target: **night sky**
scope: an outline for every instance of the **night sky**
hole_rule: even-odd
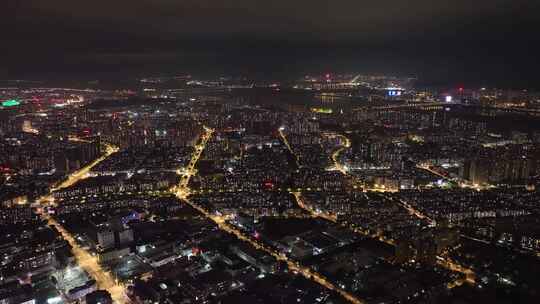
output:
[[[419,76],[427,82],[449,84],[519,86],[540,87],[540,78],[536,72],[540,67],[540,0],[378,0],[374,1],[354,0],[311,1],[305,0],[236,0],[226,1],[204,0],[92,0],[7,0],[6,9],[0,10],[2,42],[0,53],[0,78],[43,77],[94,77],[178,72],[265,75],[278,77],[330,71],[343,72],[388,73]]]

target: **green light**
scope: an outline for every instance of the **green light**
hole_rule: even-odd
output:
[[[9,107],[16,106],[20,105],[20,102],[18,100],[12,99],[11,100],[7,100],[3,102],[2,101],[2,106],[5,107]]]
[[[329,114],[333,113],[333,110],[329,108],[319,108],[315,107],[310,109],[312,110],[310,111],[317,113]]]

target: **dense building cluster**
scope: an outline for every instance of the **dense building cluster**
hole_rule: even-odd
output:
[[[14,87],[0,89],[0,225],[0,303],[13,304],[107,303],[260,304],[424,303],[481,302],[497,291],[526,303],[538,303],[537,283],[540,249],[540,161],[539,96],[529,92],[508,92],[492,89],[460,89],[436,90],[414,87],[414,79],[394,76],[328,75],[307,77],[282,85],[275,82],[255,84],[242,78],[196,79],[191,76],[145,78],[114,91],[92,83],[88,89]]]

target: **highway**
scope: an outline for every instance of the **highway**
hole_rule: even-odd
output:
[[[306,267],[300,265],[299,263],[292,260],[282,253],[251,238],[235,227],[227,223],[225,217],[219,216],[212,214],[200,206],[196,204],[188,198],[190,191],[188,187],[190,178],[196,173],[194,168],[200,157],[208,141],[212,137],[213,129],[205,128],[206,132],[202,136],[201,141],[197,146],[188,166],[188,173],[183,175],[178,186],[173,189],[177,197],[189,205],[214,222],[222,230],[236,236],[239,239],[247,242],[257,249],[264,251],[277,259],[286,263],[290,270],[300,273],[307,279],[314,281],[330,290],[335,291],[350,302],[356,304],[361,304],[365,303],[352,294],[338,287],[316,272]]]
[[[37,212],[43,219],[47,221],[48,225],[55,227],[72,248],[72,252],[81,268],[85,270],[96,281],[98,288],[107,290],[112,296],[114,303],[121,304],[128,303],[127,299],[124,293],[124,287],[113,279],[112,275],[101,267],[96,256],[92,256],[89,252],[81,248],[71,233],[65,229],[55,219],[45,212],[43,208],[38,208]],[[89,164],[70,175],[65,180],[55,187],[51,188],[49,193],[37,199],[38,203],[54,203],[53,192],[70,186],[87,177],[88,172],[94,167],[114,153],[118,151],[118,147],[106,144],[106,150],[103,156],[100,157]]]

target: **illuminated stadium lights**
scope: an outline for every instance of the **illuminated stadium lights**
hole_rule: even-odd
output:
[[[20,101],[19,101],[15,99],[9,99],[11,100],[6,100],[1,103],[2,107],[11,107],[20,105]]]

